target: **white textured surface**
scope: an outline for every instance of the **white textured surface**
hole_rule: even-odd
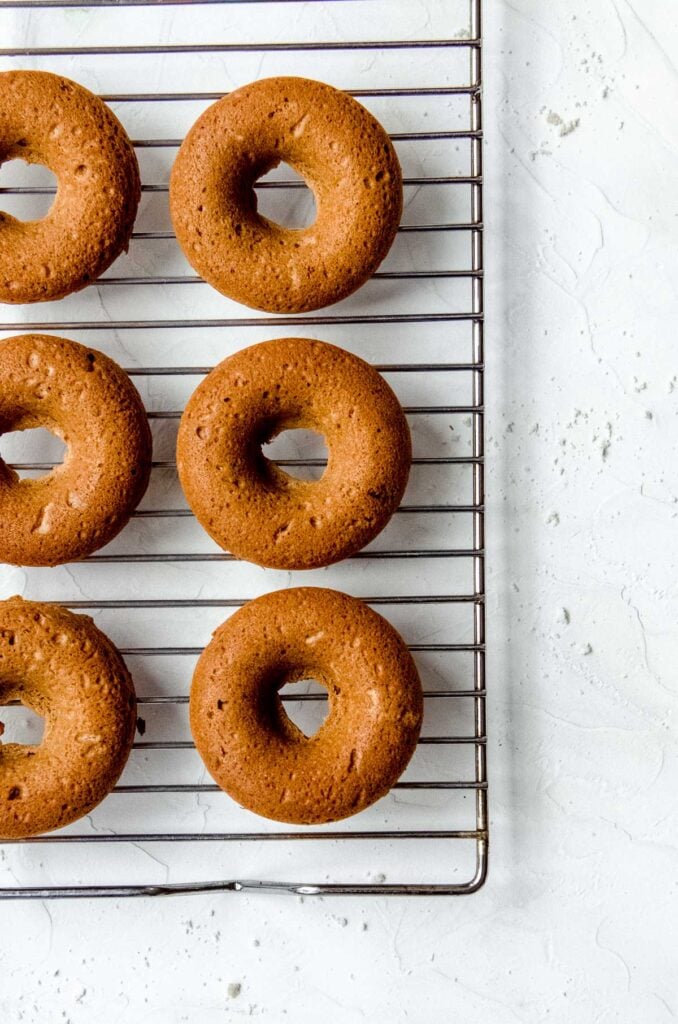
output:
[[[112,903],[2,904],[0,983],[4,1021],[213,1023],[252,1017],[274,1022],[441,1021],[456,1017],[467,1022],[664,1022],[678,1015],[675,969],[677,902],[675,705],[677,446],[678,369],[675,353],[677,83],[678,37],[672,5],[654,0],[549,3],[486,1],[486,68],[490,545],[490,744],[492,842],[490,879],[483,892],[462,900],[321,900],[234,896]]]

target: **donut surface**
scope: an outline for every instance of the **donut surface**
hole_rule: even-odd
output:
[[[107,543],[123,527],[146,490],[151,466],[151,435],[141,398],[125,372],[104,354],[67,339],[31,334],[0,340],[0,434],[44,426],[68,445],[63,463],[38,479],[23,479],[0,458],[0,561],[21,565],[50,566],[81,558]]]
[[[408,478],[411,454],[409,429],[398,400],[386,382],[368,363],[337,347],[317,340],[285,338],[254,345],[226,359],[206,377],[190,398],[180,423],[177,448],[178,472],[187,500],[202,526],[222,548],[262,566],[287,569],[307,569],[331,564],[359,550],[382,530],[401,500]],[[284,429],[307,428],[324,435],[328,450],[327,468],[318,481],[293,478],[264,456],[260,448]]]
[[[376,119],[350,96],[320,82],[294,77],[262,79],[223,97],[205,111],[191,129],[179,150],[170,179],[170,209],[177,238],[192,267],[217,290],[247,306],[274,312],[302,312],[327,306],[352,293],[372,275],[387,253],[394,238],[402,211],[402,177],[397,157],[389,137]],[[254,183],[284,160],[305,179],[316,200],[316,219],[308,228],[287,229],[258,214]]]
[[[139,172],[134,150],[120,122],[100,99],[86,89],[64,77],[41,71],[9,71],[0,73],[0,163],[14,159],[46,165],[59,180],[55,200],[47,216],[35,221],[22,221],[0,210],[0,302],[26,303],[59,299],[97,279],[128,245],[140,196]]]
[[[27,601],[17,597],[0,602],[0,706],[16,700],[45,718],[43,741],[34,746],[0,741],[0,838],[28,837],[62,827],[90,812],[111,790],[125,765],[134,735],[136,720],[136,705],[133,683],[122,659],[111,641],[95,627],[91,619],[54,605]]]
[[[236,801],[259,815],[279,821],[307,824],[335,821],[362,810],[387,793],[407,765],[417,743],[423,712],[423,697],[416,667],[401,637],[388,622],[361,601],[335,591],[318,588],[299,588],[274,592],[249,602],[219,627],[197,663],[190,695],[190,722],[196,746],[214,780]],[[314,735],[308,737],[288,718],[278,692],[283,684],[313,678],[328,690],[329,715]]]

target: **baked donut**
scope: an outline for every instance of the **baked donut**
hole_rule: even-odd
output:
[[[339,820],[360,811],[385,795],[406,767],[415,748],[423,714],[422,691],[416,667],[401,637],[386,620],[359,600],[342,593],[320,588],[296,588],[267,594],[246,604],[217,629],[195,668],[190,697],[190,722],[195,744],[207,768],[218,785],[243,806],[269,819],[300,824],[315,824]],[[287,717],[278,692],[286,683],[314,678],[328,690],[329,716],[313,736],[307,736]]]
[[[122,771],[132,744],[136,721],[136,704],[133,683],[118,650],[87,616],[76,615],[59,606],[13,598],[0,602],[0,706],[16,700],[45,718],[43,742],[35,746],[0,742],[0,838],[23,838],[60,828],[90,812],[112,789]]]
[[[402,211],[402,177],[397,157],[389,137],[373,116],[350,96],[320,82],[293,77],[263,79],[236,90],[210,106],[194,124],[179,150],[170,178],[170,210],[177,238],[190,264],[214,288],[244,305],[273,312],[294,313],[318,309],[344,298],[361,286],[379,266],[393,242]],[[254,183],[284,160],[304,178],[316,201],[316,219],[307,229],[287,229],[258,214]]]
[[[254,345],[224,360],[200,384],[188,402],[179,427],[177,449],[178,472],[187,500],[202,526],[219,545],[237,556],[267,567],[286,569],[308,569],[331,564],[359,550],[382,530],[401,500],[408,478],[411,455],[410,431],[398,400],[383,378],[363,360],[337,347],[318,340],[283,338]],[[299,428],[312,429],[324,435],[329,453],[326,471],[318,481],[301,480],[289,475],[262,454],[261,447],[284,430]]]
[[[23,479],[0,458],[0,561],[21,565],[48,566],[80,559],[110,541],[125,524],[146,490],[151,466],[151,435],[141,398],[125,372],[103,353],[63,338],[31,334],[0,340],[0,433],[45,426],[69,446],[63,463],[38,479]]]
[[[14,158],[47,166],[59,180],[56,196],[48,215],[38,221],[22,221],[0,211],[0,302],[26,303],[59,299],[80,289],[100,276],[128,245],[140,197],[139,171],[134,150],[120,122],[100,99],[86,89],[64,77],[42,71],[9,71],[0,73],[0,164]]]

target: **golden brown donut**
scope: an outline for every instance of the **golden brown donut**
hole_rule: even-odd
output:
[[[208,108],[194,124],[179,150],[170,179],[170,210],[178,241],[193,268],[218,291],[250,307],[283,314],[319,309],[350,295],[370,277],[387,254],[396,233],[402,210],[402,177],[396,153],[385,130],[365,108],[348,95],[320,82],[294,77],[263,79],[234,91]],[[317,214],[314,223],[305,229],[287,229],[258,214],[254,182],[285,160],[313,190]]]
[[[0,561],[21,565],[55,565],[81,558],[107,543],[122,529],[146,490],[151,466],[151,436],[143,404],[128,375],[103,353],[63,338],[30,334],[0,340],[0,434],[44,426],[69,446],[63,463],[38,479],[23,479],[0,458]]]
[[[89,617],[74,614],[55,605],[26,601],[18,597],[0,602],[0,706],[17,700],[46,719],[42,742],[36,746],[0,742],[0,838],[22,838],[57,829],[85,815],[102,800],[114,786],[126,762],[135,732],[136,706],[133,684],[124,662],[111,641],[99,631]]]
[[[204,528],[222,548],[263,566],[287,569],[307,569],[331,564],[359,550],[382,530],[401,500],[408,478],[411,455],[410,431],[398,400],[384,379],[363,360],[333,345],[316,340],[285,338],[254,345],[226,359],[203,380],[188,402],[178,430],[177,468],[188,503]],[[329,453],[326,471],[318,481],[306,481],[290,476],[263,455],[260,447],[286,429],[308,428],[324,435]]]
[[[47,166],[59,180],[56,196],[50,212],[41,220],[24,222],[0,211],[0,302],[24,303],[60,299],[96,280],[128,245],[140,197],[140,179],[135,153],[122,125],[104,103],[88,90],[64,77],[41,71],[9,71],[0,73],[0,164],[14,158]]]
[[[401,637],[386,620],[358,599],[323,588],[298,588],[270,593],[248,603],[218,628],[195,668],[190,697],[190,723],[196,747],[217,784],[243,806],[269,819],[302,824],[314,824],[339,820],[360,811],[385,795],[406,767],[415,748],[423,714],[423,697],[416,667]],[[313,677],[328,690],[329,714],[315,735],[308,737],[288,718],[277,691],[287,683]]]

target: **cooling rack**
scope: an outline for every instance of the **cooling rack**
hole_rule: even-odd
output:
[[[0,898],[119,897],[214,891],[265,890],[302,894],[469,894],[487,877],[488,847],[485,694],[481,0],[412,4],[405,0],[334,0],[301,4],[293,0],[100,0],[8,0],[0,6],[0,69],[35,67],[67,74],[105,97],[133,136],[142,169],[143,199],[129,252],[95,285],[58,303],[3,309],[0,337],[32,330],[60,334],[100,347],[128,369],[145,400],[154,436],[153,474],[148,493],[130,524],[107,548],[80,563],[53,569],[2,569],[0,597],[17,592],[88,612],[119,646],[135,678],[139,699],[138,738],[119,786],[90,816],[58,833],[0,846]],[[232,610],[259,593],[301,583],[335,587],[364,598],[398,627],[417,660],[425,690],[425,728],[411,766],[387,798],[346,822],[312,829],[264,821],[238,807],[206,777],[187,728],[187,705],[192,667],[213,630]],[[317,315],[257,316],[216,294],[193,274],[174,241],[167,212],[167,179],[177,145],[199,113],[223,93],[260,76],[291,73],[320,78],[357,96],[390,130],[405,172],[405,213],[395,245],[379,272],[356,295]],[[178,487],[173,452],[178,416],[188,396],[211,366],[244,345],[290,333],[332,341],[367,358],[384,374],[401,398],[413,432],[414,460],[408,493],[390,525],[367,549],[340,565],[310,573],[278,573],[247,565],[218,550],[197,526]],[[2,207],[27,219],[44,214],[55,186],[47,171],[9,164],[1,169]],[[302,182],[283,166],[258,184],[261,210],[289,224],[312,220],[312,198]],[[37,441],[26,433],[3,437],[2,456],[28,476],[47,471],[60,460],[52,437]],[[286,435],[269,452],[288,471],[313,478],[323,471],[323,450],[317,438]],[[286,709],[309,734],[319,725],[327,706],[322,689],[310,681],[284,690]],[[23,707],[3,708],[8,739],[35,743],[40,726]]]

